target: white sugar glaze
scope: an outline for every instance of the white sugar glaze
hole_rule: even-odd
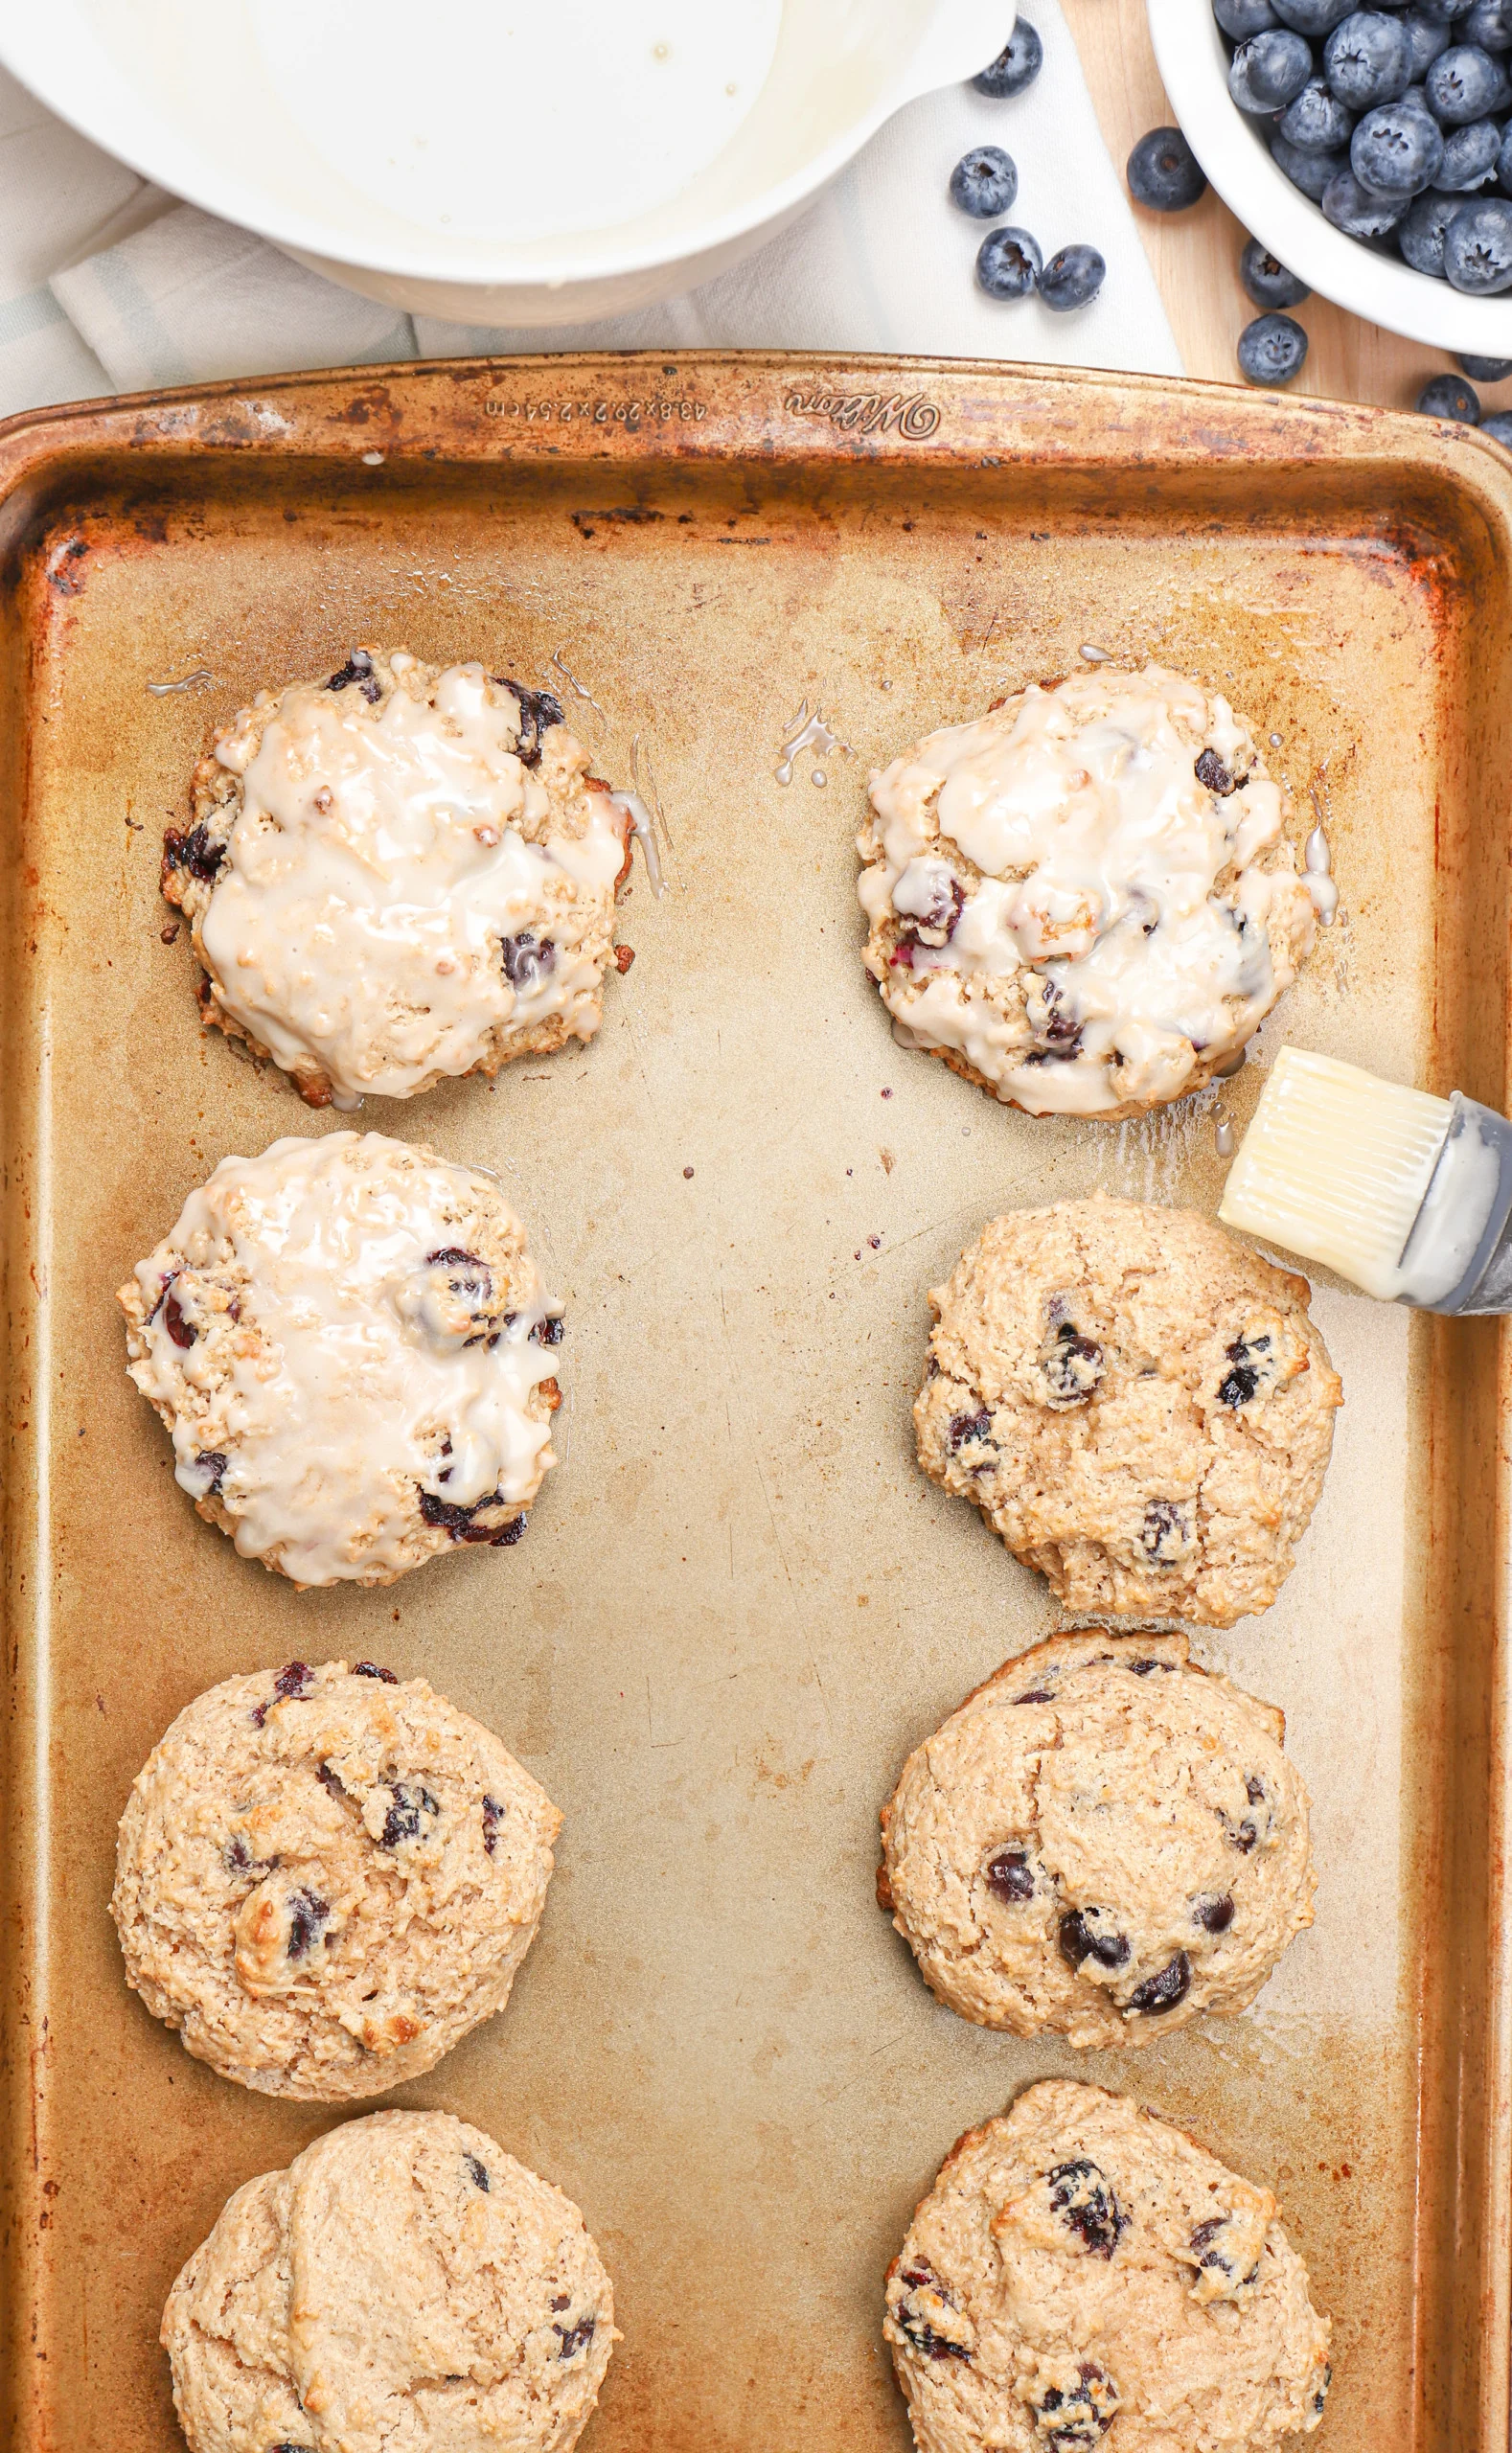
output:
[[[1099,670],[1046,690],[1033,685],[996,715],[936,732],[872,780],[872,802],[882,824],[859,896],[875,928],[894,913],[917,923],[882,981],[884,1001],[917,1043],[959,1050],[999,1091],[1034,1112],[1092,1112],[1177,1096],[1197,1067],[1242,1047],[1294,974],[1290,960],[1278,964],[1268,922],[1288,898],[1296,905],[1277,935],[1310,944],[1313,923],[1282,838],[1283,798],[1226,700],[1153,666],[1137,675]],[[1239,780],[1234,790],[1210,789],[1195,772],[1194,749],[1205,742]],[[973,989],[1022,976],[1023,1014]],[[945,906],[954,882],[965,899],[953,925]],[[1073,1054],[1055,1053],[1076,1034]]]
[[[438,1076],[464,1073],[486,1057],[497,1028],[524,1029],[559,1015],[584,1038],[597,1026],[602,966],[552,922],[563,902],[607,911],[624,855],[625,812],[605,791],[587,793],[586,832],[576,837],[556,827],[530,840],[550,811],[545,784],[515,753],[518,719],[510,692],[490,693],[483,667],[467,663],[441,674],[430,703],[396,687],[376,722],[357,690],[305,684],[286,692],[272,717],[246,710],[216,748],[221,765],[241,776],[244,798],[200,930],[219,1002],[287,1071],[316,1062],[341,1106],[352,1108],[366,1093],[405,1098]],[[499,948],[525,935],[553,938],[549,962],[524,952],[510,974]],[[397,653],[397,676],[414,663]]]
[[[172,1233],[134,1272],[147,1321],[132,1339],[131,1377],[150,1401],[173,1410],[177,1480],[195,1498],[208,1490],[207,1452],[226,1457],[219,1494],[234,1520],[236,1547],[249,1557],[276,1554],[285,1573],[303,1586],[396,1573],[416,1563],[417,1490],[466,1508],[493,1497],[523,1504],[551,1462],[549,1424],[526,1411],[530,1392],[554,1372],[555,1355],[531,1335],[551,1310],[515,1222],[482,1177],[381,1135],[339,1132],[319,1138],[283,1137],[257,1158],[226,1158],[189,1198]],[[495,1344],[477,1338],[467,1271],[436,1266],[429,1256],[458,1248],[458,1219],[482,1212],[522,1248],[511,1266],[517,1308]],[[172,1338],[164,1284],[199,1331],[187,1348]]]

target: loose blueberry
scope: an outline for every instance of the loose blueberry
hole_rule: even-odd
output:
[[[1466,354],[1456,354],[1456,363],[1466,377],[1477,382],[1498,382],[1512,373],[1512,361]]]
[[[1009,209],[1016,199],[1019,183],[1017,168],[1011,156],[1000,147],[986,145],[972,148],[958,162],[951,174],[950,199],[961,210],[976,218],[990,218]]]
[[[1465,41],[1491,52],[1512,50],[1512,0],[1474,0],[1474,4],[1461,21],[1459,30]]]
[[[1151,130],[1137,142],[1127,161],[1127,178],[1131,194],[1136,202],[1166,214],[1183,211],[1196,203],[1207,188],[1206,177],[1182,133],[1176,127],[1164,126]]]
[[[1354,115],[1332,90],[1323,77],[1313,76],[1279,119],[1276,131],[1284,140],[1305,151],[1317,152],[1336,150],[1347,145],[1355,124]]]
[[[1477,295],[1499,294],[1512,287],[1512,203],[1500,198],[1484,198],[1464,204],[1450,223],[1445,238],[1445,273],[1451,285],[1463,293]]]
[[[1007,44],[987,67],[971,80],[974,89],[994,100],[1012,98],[1026,89],[1037,78],[1042,64],[1042,42],[1032,23],[1019,16]]]
[[[1443,126],[1459,126],[1504,111],[1512,96],[1512,87],[1502,64],[1479,47],[1457,45],[1448,49],[1429,67],[1423,83],[1428,107]]]
[[[1499,411],[1486,416],[1481,423],[1479,431],[1512,452],[1512,412]]]
[[[1332,179],[1348,169],[1348,155],[1346,150],[1319,154],[1303,150],[1276,135],[1271,145],[1272,158],[1291,182],[1315,202],[1320,202]]]
[[[1415,199],[1395,232],[1403,259],[1416,271],[1443,280],[1445,239],[1449,223],[1463,207],[1463,196],[1432,189]]]
[[[985,237],[976,256],[976,281],[989,297],[1006,300],[1019,299],[1032,292],[1039,281],[1043,259],[1039,245],[1028,230],[1007,224]]]
[[[1287,26],[1312,38],[1323,37],[1351,11],[1354,0],[1273,0],[1277,14]]]
[[[1402,22],[1409,40],[1410,80],[1414,85],[1420,83],[1432,64],[1455,38],[1448,27],[1432,24],[1412,9],[1404,15]]]
[[[1303,303],[1311,294],[1309,287],[1266,250],[1258,241],[1250,240],[1243,251],[1240,264],[1241,280],[1249,298],[1262,309],[1280,309]]]
[[[1488,118],[1453,128],[1446,136],[1444,154],[1436,181],[1440,190],[1462,195],[1482,187],[1493,175],[1502,141],[1500,125]]]
[[[1300,371],[1308,352],[1308,336],[1302,327],[1287,314],[1266,313],[1252,320],[1240,335],[1237,354],[1241,370],[1251,383],[1272,388],[1286,384]]]
[[[1040,293],[1044,304],[1055,312],[1069,312],[1089,303],[1099,292],[1108,269],[1103,256],[1092,246],[1078,242],[1060,249],[1050,260],[1040,276]]]
[[[1285,29],[1253,35],[1235,50],[1228,70],[1228,90],[1238,108],[1251,115],[1262,115],[1285,108],[1301,91],[1314,70],[1310,46],[1301,34]]]
[[[1410,81],[1410,43],[1399,18],[1364,9],[1351,13],[1329,34],[1324,46],[1324,69],[1329,89],[1348,108],[1361,113],[1399,99]]]
[[[1432,379],[1422,390],[1416,403],[1419,413],[1473,425],[1479,424],[1480,402],[1473,387],[1460,377],[1446,374]]]
[[[1443,156],[1444,139],[1438,125],[1426,111],[1404,101],[1371,110],[1359,122],[1350,143],[1350,163],[1356,179],[1379,198],[1403,200],[1434,185]],[[1379,233],[1353,231],[1349,235],[1365,236]]]
[[[1213,13],[1222,31],[1237,43],[1258,33],[1274,29],[1281,23],[1269,0],[1213,0]]]

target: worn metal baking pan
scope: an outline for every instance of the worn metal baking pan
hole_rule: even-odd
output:
[[[1088,650],[1162,657],[1227,689],[1280,743],[1274,761],[1325,813],[1346,912],[1267,1032],[1506,1105],[1512,477],[1491,446],[1430,422],[1187,386],[957,365],[570,358],[292,378],[34,418],[1,434],[9,1381],[6,1932],[8,2426],[16,2453],[163,2453],[176,2442],[156,2323],[170,2279],[237,2183],[294,2152],[331,2115],[242,2094],[190,2060],[125,1989],[106,1910],[115,1821],[139,1760],[187,1698],[236,1668],[346,1653],[423,1672],[515,1746],[567,1815],[546,1921],[507,2011],[403,2098],[464,2111],[579,2198],[614,2271],[624,2337],[590,2440],[597,2453],[900,2447],[906,2432],[878,2332],[882,2267],[950,2142],[1036,2075],[1071,2066],[1134,2091],[1277,2191],[1337,2332],[1326,2445],[1492,2451],[1508,2442],[1507,1387],[1499,1324],[1420,1320],[1325,1286],[1317,1303],[1348,1392],[1326,1493],[1278,1607],[1199,1649],[1288,1711],[1291,1745],[1317,1800],[1319,1913],[1250,2013],[1090,2062],[970,2029],[932,2003],[872,1898],[877,1811],[909,1745],[1055,1614],[1043,1588],[913,1466],[908,1424],[931,1284],[996,1208],[1094,1186],[1215,1206],[1215,1112],[1247,1116],[1259,1069],[1137,1128],[1025,1119],[893,1043],[859,962],[852,843],[869,762]],[[363,1119],[500,1169],[567,1303],[565,1456],[518,1547],[434,1565],[392,1591],[299,1595],[240,1560],[173,1488],[162,1433],[126,1381],[111,1292],[221,1154],[330,1124],[195,1026],[188,946],[162,943],[157,839],[215,717],[366,637],[555,676],[606,770],[658,796],[670,891],[656,903],[638,871],[622,930],[637,952],[595,1046]],[[846,744],[775,780],[784,730],[805,699]]]

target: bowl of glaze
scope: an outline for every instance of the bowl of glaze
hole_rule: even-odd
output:
[[[393,306],[470,322],[550,327],[632,309],[707,280],[774,235],[909,101],[978,72],[1009,38],[1013,0],[2,0],[0,61],[55,113],[166,190],[261,235],[325,276]]]
[[[1415,271],[1396,256],[1346,237],[1276,168],[1266,142],[1267,126],[1239,111],[1227,91],[1228,54],[1207,0],[1147,0],[1147,17],[1159,70],[1175,115],[1212,186],[1250,234],[1318,294],[1372,324],[1441,350],[1512,358],[1512,296],[1468,298],[1446,283]]]

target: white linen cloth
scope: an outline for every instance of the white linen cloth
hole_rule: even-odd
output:
[[[633,313],[556,331],[486,329],[398,313],[303,269],[268,243],[158,191],[70,130],[0,71],[0,415],[58,401],[335,364],[605,347],[758,347],[978,356],[1178,373],[1181,363],[1118,175],[1106,151],[1071,39],[1055,0],[1030,0],[1045,49],[1042,73],[1026,94],[997,103],[958,85],[912,104],[891,121],[797,224],[736,268],[693,291]],[[1020,189],[1007,218],[1033,231],[1047,257],[1072,240],[1095,244],[1110,267],[1101,295],[1088,308],[1058,316],[1035,298],[1011,304],[988,300],[974,283],[974,254],[986,228],[950,205],[946,181],[961,152],[981,140],[1001,144],[1017,162]]]

